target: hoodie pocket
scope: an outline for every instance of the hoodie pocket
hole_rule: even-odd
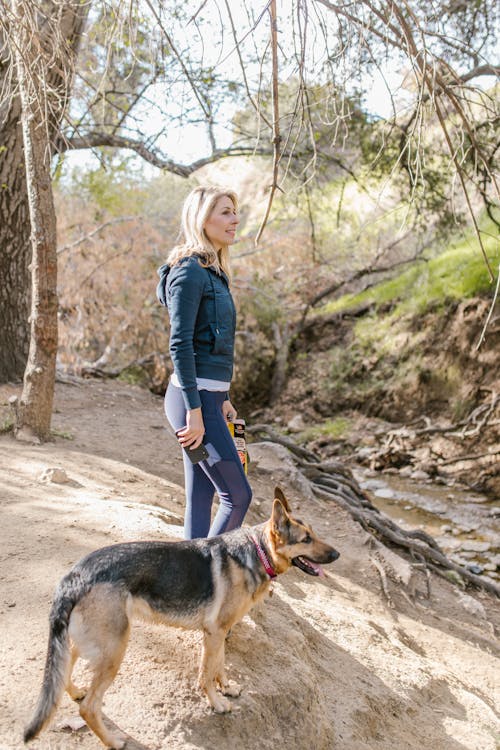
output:
[[[212,346],[212,353],[220,355],[228,355],[232,354],[232,338],[229,331],[212,324],[210,326],[213,341]]]

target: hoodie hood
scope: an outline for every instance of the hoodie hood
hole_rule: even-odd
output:
[[[165,262],[157,271],[158,275],[160,278],[156,291],[157,297],[159,301],[163,306],[167,306],[166,284],[168,275],[171,269],[171,266]]]
[[[173,267],[167,263],[165,263],[158,268],[157,273],[160,278],[156,290],[156,294],[159,301],[163,306],[167,307],[167,291],[166,291],[168,276]],[[217,273],[212,266],[202,266],[214,275],[222,277],[229,288],[229,280],[227,276],[224,272]],[[182,263],[186,262],[194,258],[200,260],[200,256],[194,254],[183,259],[174,267],[177,268]]]

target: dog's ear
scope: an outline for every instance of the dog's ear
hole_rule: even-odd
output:
[[[274,492],[274,498],[280,501],[284,507],[287,512],[290,513],[291,509],[289,504],[284,494],[280,488],[276,486]]]
[[[277,535],[281,537],[285,535],[290,522],[287,509],[280,498],[275,498],[273,504],[271,520],[272,529]]]

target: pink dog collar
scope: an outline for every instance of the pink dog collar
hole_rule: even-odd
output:
[[[272,580],[277,578],[277,574],[272,566],[269,561],[264,550],[256,538],[253,535],[251,538],[256,548],[258,556],[264,567],[266,572]]]

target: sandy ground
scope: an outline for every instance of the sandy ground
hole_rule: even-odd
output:
[[[227,643],[228,672],[245,687],[230,715],[214,715],[195,688],[200,634],[137,624],[120,673],[105,698],[105,712],[131,738],[126,747],[149,749],[259,750],[284,746],[294,750],[490,750],[499,747],[500,666],[495,635],[500,624],[500,605],[493,597],[470,590],[463,592],[437,576],[431,578],[370,541],[364,531],[333,504],[321,503],[308,496],[289,464],[269,446],[256,446],[250,476],[255,499],[247,522],[258,523],[268,517],[275,483],[284,486],[296,510],[342,553],[327,579],[314,579],[295,569],[279,579],[273,596],[234,628]],[[140,389],[115,382],[88,382],[79,385],[57,384],[54,442],[39,446],[17,444],[8,434],[0,437],[0,749],[21,748],[22,728],[29,716],[40,688],[46,647],[47,619],[52,591],[60,576],[81,556],[102,545],[125,540],[180,537],[183,505],[182,464],[174,438],[166,431],[161,400]],[[79,720],[77,705],[64,697],[51,727],[31,746],[35,749],[91,750],[102,745]],[[44,470],[58,467],[66,472],[70,483],[60,484],[40,479]],[[15,388],[0,388],[0,402],[4,405]],[[389,597],[382,591],[382,569]]]

